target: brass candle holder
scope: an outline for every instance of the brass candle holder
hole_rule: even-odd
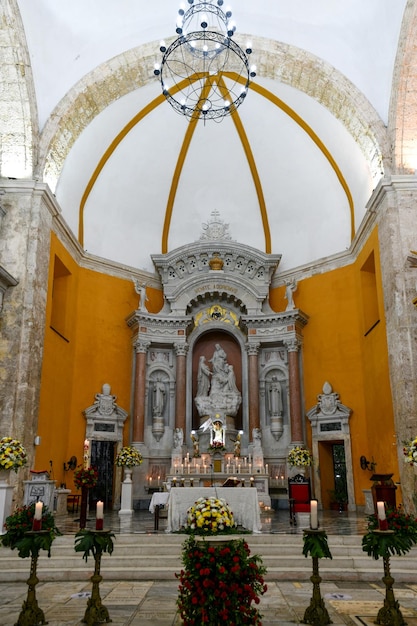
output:
[[[44,613],[38,604],[36,596],[36,585],[38,584],[39,580],[37,576],[37,566],[39,551],[34,549],[31,553],[30,575],[26,582],[28,586],[27,598],[23,603],[22,608],[15,626],[34,626],[47,624]],[[50,530],[38,530],[36,531],[29,531],[25,532],[25,536],[34,538],[49,534]]]
[[[400,609],[398,601],[396,601],[393,589],[393,585],[395,581],[390,572],[390,557],[388,551],[383,557],[384,576],[381,578],[386,590],[385,595],[384,604],[379,611],[375,623],[390,626],[406,626],[406,622],[405,622]],[[372,532],[384,536],[393,535],[395,531],[391,530],[384,530],[376,529]]]
[[[305,536],[305,548],[304,553],[306,557],[309,552],[311,554],[313,571],[310,580],[313,585],[313,591],[309,607],[305,611],[303,619],[300,623],[316,626],[324,626],[332,623],[320,591],[320,583],[322,579],[319,573],[319,558],[323,557],[332,558],[327,543],[327,536],[324,530],[316,529],[304,529],[303,532]]]

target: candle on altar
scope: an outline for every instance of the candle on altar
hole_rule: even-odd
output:
[[[251,473],[252,467],[251,463],[249,463],[249,473]]]
[[[310,503],[310,527],[313,531],[318,529],[318,504],[317,500],[311,500]]]
[[[378,500],[377,505],[378,524],[380,530],[388,530],[388,522],[386,518],[385,505],[384,501],[379,501]]]
[[[242,465],[238,464],[237,469],[237,473],[240,474],[241,466]]]
[[[268,474],[269,472],[269,467],[267,463],[265,466],[265,473]]]
[[[160,475],[158,475],[158,488],[160,485]]]
[[[84,464],[84,469],[87,469],[89,465],[89,444],[90,446],[88,439],[85,439],[84,444],[84,452],[83,456]]]
[[[42,515],[43,503],[40,501],[35,504],[35,510],[32,529],[35,531],[37,531],[41,530],[42,526]]]
[[[152,478],[150,475],[149,480],[149,485],[151,488],[152,484]]]
[[[96,507],[96,530],[103,530],[104,518],[103,502],[102,501],[98,501]]]
[[[255,486],[254,485],[254,477],[251,477],[250,480],[251,487]]]

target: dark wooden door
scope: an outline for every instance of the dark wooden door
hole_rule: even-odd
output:
[[[91,444],[91,465],[97,468],[98,472],[98,482],[95,488],[90,490],[90,498],[89,503],[90,507],[94,507],[99,500],[104,503],[104,508],[108,510],[112,510],[113,498],[113,482],[114,464],[115,442],[103,441],[95,441],[93,440]]]

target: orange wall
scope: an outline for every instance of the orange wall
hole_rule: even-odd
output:
[[[73,487],[71,470],[64,475],[63,464],[73,455],[82,463],[82,449],[85,436],[85,418],[81,412],[94,403],[96,393],[100,393],[105,382],[111,385],[111,393],[117,396],[117,404],[131,413],[132,334],[125,320],[138,306],[138,296],[135,292],[132,281],[114,277],[78,267],[53,233],[51,239],[51,264],[48,291],[48,299],[38,432],[41,437],[41,445],[37,448],[35,469],[49,469],[52,460],[54,479],[59,483],[66,482],[68,489]],[[70,311],[66,341],[50,328],[53,275],[53,264],[55,253],[72,274],[68,306]],[[149,299],[147,306],[150,311],[158,311],[162,305],[162,296],[159,291],[147,289]],[[126,421],[124,431],[125,443],[129,442],[130,415]]]
[[[378,249],[378,234],[376,228],[352,265],[322,274],[318,274],[300,282],[294,296],[295,305],[310,317],[304,330],[303,361],[304,391],[304,404],[306,412],[317,403],[317,395],[322,392],[323,382],[328,381],[340,396],[340,401],[353,410],[350,420],[350,427],[356,504],[365,504],[362,489],[369,489],[372,485],[370,479],[371,473],[361,469],[359,459],[364,454],[369,461],[373,457],[377,464],[376,471],[383,473],[394,473],[393,480],[399,480],[388,364],[388,357]],[[380,321],[366,337],[360,270],[373,250],[375,257],[378,304]],[[273,310],[284,311],[287,303],[284,297],[285,289],[281,287],[271,292],[270,301]],[[307,435],[311,444],[311,432],[308,422]]]
[[[110,384],[120,406],[131,413],[132,337],[125,320],[137,307],[138,299],[131,280],[121,279],[78,267],[57,238],[51,235],[51,263],[38,431],[43,440],[36,452],[36,470],[49,469],[51,460],[55,480],[72,488],[72,472],[63,473],[63,464],[74,454],[81,463],[86,420],[81,412],[94,403],[94,395],[100,392],[104,383]],[[375,229],[354,264],[314,276],[299,282],[294,298],[296,305],[310,317],[304,332],[303,360],[304,406],[306,411],[317,403],[317,395],[322,392],[324,382],[328,381],[339,395],[341,402],[354,410],[350,419],[356,503],[364,503],[362,489],[370,487],[370,472],[361,470],[359,460],[361,455],[375,459],[378,473],[394,472],[394,480],[398,479],[383,308],[377,234]],[[67,302],[69,315],[66,341],[50,328],[53,275],[53,264],[55,253],[71,273],[70,287]],[[373,250],[375,258],[378,305],[380,321],[365,338],[361,269]],[[275,311],[285,311],[284,288],[280,287],[271,291],[270,302]],[[156,312],[163,306],[161,291],[147,289],[149,311]],[[125,443],[129,441],[130,417],[125,425]],[[307,423],[307,434],[310,439],[310,429]]]

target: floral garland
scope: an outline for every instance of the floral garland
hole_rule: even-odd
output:
[[[119,467],[125,467],[130,468],[141,465],[143,460],[142,456],[136,448],[129,446],[124,446],[119,452],[116,457],[115,465]]]
[[[74,472],[74,482],[75,486],[79,489],[84,487],[87,488],[94,488],[98,481],[98,472],[96,468],[92,467],[85,468],[81,464]]]
[[[37,556],[41,549],[46,550],[50,556],[52,542],[54,541],[55,537],[62,534],[55,525],[55,521],[53,515],[46,506],[43,507],[42,514],[42,533],[27,533],[32,530],[36,504],[36,502],[16,509],[14,513],[6,518],[5,523],[5,528],[6,532],[0,538],[0,543],[4,546],[9,547],[13,550],[17,548],[19,557],[24,558],[31,556]]]
[[[221,451],[226,450],[226,449],[223,443],[219,441],[213,441],[209,446],[209,451]]]
[[[268,590],[263,578],[267,569],[263,566],[261,557],[257,555],[251,556],[248,545],[243,539],[231,540],[226,546],[213,546],[207,541],[197,542],[195,537],[191,537],[183,544],[182,560],[184,567],[176,577],[179,581],[179,594],[177,603],[184,626],[194,626],[202,624],[209,626],[217,626],[221,623],[239,626],[244,624],[261,626],[261,615],[256,605],[260,604],[260,597]]]
[[[417,436],[414,439],[404,443],[403,452],[405,458],[405,462],[414,466],[417,466]]]
[[[25,449],[21,442],[10,437],[3,437],[0,441],[0,469],[5,470],[14,470],[16,473],[19,469],[27,464],[27,454]]]
[[[187,510],[187,520],[186,531],[195,534],[200,534],[209,535],[233,531],[236,527],[232,512],[225,501],[212,496],[207,498],[201,497]]]
[[[382,557],[391,555],[400,556],[407,553],[411,548],[417,544],[417,519],[405,513],[401,506],[394,510],[387,510],[386,514],[386,518],[388,525],[388,530],[395,531],[392,533],[375,533],[379,526],[378,517],[374,514],[368,516],[368,526],[367,531],[362,539],[362,550],[375,559]]]
[[[296,446],[290,450],[288,457],[288,462],[290,466],[307,467],[311,466],[312,462],[312,456],[310,451],[305,449],[300,446]]]

